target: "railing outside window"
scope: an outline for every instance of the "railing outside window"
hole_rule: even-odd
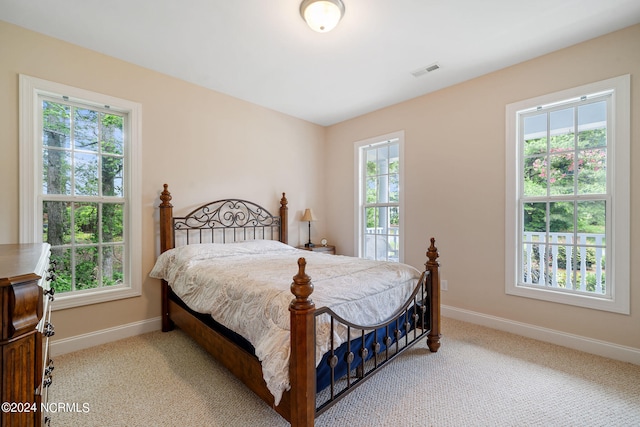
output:
[[[365,229],[365,258],[370,259],[385,260],[399,262],[399,227],[389,227],[385,228],[381,227],[369,227]]]
[[[548,233],[548,240],[546,233],[530,232],[524,232],[522,268],[522,280],[524,285],[538,285],[594,293],[602,295],[606,292],[605,260],[605,235],[589,233]]]

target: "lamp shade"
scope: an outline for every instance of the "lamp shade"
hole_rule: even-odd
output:
[[[307,208],[308,209],[305,209],[304,213],[301,219],[301,221],[316,221],[317,219],[317,217],[316,217],[311,209]]]
[[[303,0],[300,6],[300,14],[312,30],[319,32],[327,32],[332,30],[338,24],[345,12],[345,7],[341,0]]]

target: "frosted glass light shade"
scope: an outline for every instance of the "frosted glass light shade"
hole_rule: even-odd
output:
[[[332,30],[336,26],[343,16],[345,9],[344,5],[341,0],[304,0],[300,6],[300,12],[302,17],[313,30],[319,32],[327,32]]]

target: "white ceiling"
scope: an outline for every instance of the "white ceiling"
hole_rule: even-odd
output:
[[[300,0],[61,0],[0,0],[0,19],[66,41],[321,125],[329,125],[455,84],[640,22],[640,0],[345,0],[346,14],[336,29],[329,33],[316,33],[306,26],[299,13]],[[440,69],[417,78],[411,72],[438,62]]]

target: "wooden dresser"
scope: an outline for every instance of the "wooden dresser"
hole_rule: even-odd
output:
[[[49,356],[48,338],[53,335],[53,327],[50,322],[51,303],[54,291],[50,284],[53,279],[53,271],[49,266],[50,245],[41,244],[8,244],[0,245],[0,308],[2,320],[0,342],[0,401],[2,408],[0,415],[0,426],[40,426],[49,422],[48,415],[41,410],[46,404],[46,391],[52,380],[53,366]]]

